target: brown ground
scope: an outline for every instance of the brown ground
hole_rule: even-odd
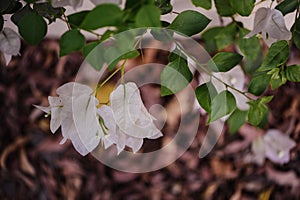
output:
[[[36,47],[24,45],[21,51],[22,57],[15,57],[8,67],[0,66],[0,172],[0,199],[106,199],[217,199],[246,200],[259,199],[263,200],[272,199],[300,199],[300,100],[300,85],[290,83],[274,92],[268,92],[276,95],[275,99],[270,103],[271,113],[268,128],[277,128],[283,130],[289,130],[290,137],[297,141],[298,145],[291,151],[291,161],[284,165],[278,165],[267,161],[264,166],[258,166],[254,164],[248,164],[243,161],[250,149],[246,138],[258,130],[246,125],[236,135],[229,135],[226,131],[222,136],[213,151],[203,159],[198,159],[198,152],[206,130],[204,117],[200,122],[199,131],[195,140],[187,152],[174,163],[163,169],[153,172],[141,174],[131,174],[120,172],[105,166],[90,155],[83,157],[77,153],[69,142],[63,145],[58,145],[61,138],[59,130],[54,136],[49,131],[49,119],[43,117],[42,113],[36,110],[32,105],[37,104],[47,105],[47,95],[55,96],[55,89],[67,81],[72,81],[82,61],[80,54],[74,54],[58,59],[58,41],[46,40]],[[173,118],[164,129],[166,135],[155,144],[164,144],[169,137],[168,131],[176,122],[176,106],[172,107],[172,98],[156,99],[175,112]],[[147,93],[156,94],[159,88],[147,87],[141,91],[146,105],[156,100],[147,97]],[[153,144],[148,141],[145,145],[145,149],[151,149]],[[161,54],[151,52],[153,57],[161,57]]]

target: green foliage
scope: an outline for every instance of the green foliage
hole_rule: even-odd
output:
[[[232,134],[236,133],[239,129],[245,122],[248,114],[248,111],[244,111],[237,109],[230,115],[230,116],[227,121],[227,122],[229,126],[229,133]]]
[[[60,41],[60,56],[63,56],[68,54],[72,52],[81,50],[85,43],[85,37],[81,34],[79,30],[75,29],[72,29],[63,34]]]
[[[186,35],[189,36],[195,35],[205,29],[208,24],[209,24],[211,20],[209,19],[204,15],[196,11],[195,11],[187,10],[189,11],[184,11],[179,14],[169,26],[168,28],[169,28],[176,31]]]
[[[208,122],[210,123],[219,119],[233,112],[236,108],[236,101],[234,96],[228,91],[226,90],[222,92],[215,96],[211,103],[211,113],[209,117],[209,121]]]
[[[61,17],[65,11],[65,8],[56,8],[52,7],[49,3],[37,3],[33,5],[33,9],[37,11],[39,14],[47,19],[48,19],[50,25],[53,22],[55,22],[57,18],[61,18]]]
[[[250,108],[248,114],[248,122],[253,125],[256,126],[262,125],[263,122],[266,116],[268,115],[269,111],[269,110],[266,104],[270,102],[271,101],[273,97],[271,96],[265,96],[267,97],[262,97],[262,98],[257,100],[253,100],[249,102]]]
[[[206,30],[202,35],[202,37],[205,42],[205,49],[210,53],[216,52],[218,48],[217,47],[216,39],[215,39],[216,37],[220,32],[223,28],[221,27],[213,27],[211,28]]]
[[[251,13],[254,7],[255,1],[256,0],[230,0],[230,4],[233,10],[237,11],[236,12],[242,16],[249,16]]]
[[[230,16],[231,16],[235,14],[236,12],[234,8],[232,6],[230,1],[232,0],[214,0],[215,5],[218,13],[220,16],[225,16],[223,17]]]
[[[287,41],[283,40],[277,42],[272,44],[261,66],[258,70],[259,71],[267,71],[279,66],[283,64],[288,60],[289,56],[289,46]]]
[[[155,6],[159,8],[161,12],[162,15],[170,13],[172,11],[173,7],[170,2],[170,0],[155,0]]]
[[[216,89],[212,83],[210,82],[206,83],[205,83],[197,87],[195,91],[196,99],[197,97],[198,102],[200,105],[206,112],[211,113],[211,102],[214,97],[218,94]]]
[[[32,10],[24,15],[17,23],[20,35],[24,38],[24,40],[28,42],[29,44],[34,45],[40,42],[45,36],[47,32],[47,25],[45,21],[36,11]],[[27,27],[31,27],[30,29]]]
[[[298,6],[299,8],[299,4],[298,0],[285,0],[283,1],[274,8],[282,12],[283,15],[285,15],[289,13],[294,12],[297,8]]]
[[[244,38],[244,36],[250,32],[250,31],[244,28],[239,28],[239,35],[238,42],[238,46],[241,51],[246,57],[248,59],[253,60],[251,61],[255,60],[261,51],[260,44],[260,42],[258,38],[253,36],[254,37],[248,38]]]
[[[250,81],[249,85],[248,86],[248,92],[249,92],[257,96],[258,96],[262,95],[267,88],[269,84],[271,79],[271,75],[270,75],[266,73],[262,73],[260,74],[254,75]]]
[[[236,38],[236,34],[238,30],[236,24],[237,23],[231,23],[222,29],[215,37],[217,48],[218,50],[222,50],[223,49],[229,45],[233,44]]]
[[[185,57],[180,53],[180,51],[178,55],[176,49],[169,57],[169,61],[170,61],[166,67],[164,69],[161,74],[161,95],[164,96],[174,94],[180,91],[188,85],[191,80],[192,80],[193,76],[188,67],[187,61]]]
[[[212,5],[212,4],[211,0],[192,0],[193,5],[195,5],[197,7],[201,7],[208,10],[211,9]]]
[[[79,12],[72,14],[68,16],[67,17],[69,23],[72,29],[73,28],[78,28],[81,24],[85,18],[86,16],[89,12],[90,11],[83,11]]]
[[[221,53],[217,53],[210,61],[209,59],[208,65],[213,71],[218,72],[226,72],[230,70],[235,66],[241,61],[243,57],[239,54],[230,52],[219,52]]]
[[[25,6],[21,9],[14,13],[11,17],[12,22],[16,25],[18,25],[19,21],[26,15],[31,12],[33,12],[32,8],[28,5]]]
[[[300,82],[300,65],[287,66],[286,62],[289,58],[290,47],[289,42],[284,40],[273,43],[264,57],[261,38],[255,36],[248,38],[244,38],[250,31],[244,28],[243,22],[237,21],[237,16],[246,17],[253,13],[256,0],[214,0],[214,4],[219,15],[221,24],[205,30],[211,20],[202,13],[192,10],[186,10],[179,13],[172,22],[161,21],[161,16],[172,12],[173,7],[170,0],[126,0],[124,7],[114,4],[106,3],[95,6],[92,10],[76,11],[65,18],[65,8],[53,8],[50,1],[41,3],[35,0],[25,0],[25,4],[18,0],[0,0],[0,31],[5,25],[4,15],[12,13],[11,20],[18,28],[19,33],[27,43],[34,45],[39,43],[47,33],[47,25],[45,18],[51,24],[59,18],[66,22],[71,29],[62,35],[60,41],[60,57],[76,51],[81,51],[87,62],[96,70],[101,70],[103,66],[107,65],[109,70],[114,69],[120,61],[137,57],[140,52],[136,50],[138,37],[147,32],[147,27],[160,27],[156,29],[151,29],[150,34],[157,40],[164,42],[173,42],[174,32],[182,33],[187,36],[193,36],[204,31],[200,36],[203,40],[206,50],[214,55],[206,64],[214,72],[227,72],[240,64],[245,72],[249,74],[251,78],[246,90],[250,93],[257,96],[262,96],[270,84],[272,90],[280,87],[288,81]],[[267,104],[272,97],[263,97],[249,102],[250,107],[249,111],[242,111],[236,108],[236,101],[233,95],[228,91],[224,91],[219,94],[211,81],[196,87],[195,95],[201,107],[209,113],[209,123],[217,120],[226,115],[231,114],[227,122],[231,133],[236,132],[246,121],[255,126],[262,127],[268,122],[268,109]],[[161,93],[164,97],[178,92],[187,86],[194,76],[189,69],[187,60],[192,58],[181,48],[177,49],[169,55],[169,62],[161,74]],[[275,6],[284,15],[297,11],[296,16],[298,16],[292,27],[292,41],[300,50],[300,33],[299,0],[285,0]],[[207,10],[212,8],[212,0],[191,0],[193,5]],[[82,29],[95,35],[97,39],[86,44],[85,38],[81,33]],[[104,34],[100,35],[93,31],[101,28],[106,28]],[[223,17],[228,17],[230,23],[223,23]],[[140,27],[144,28],[137,31],[123,32]],[[114,40],[105,41],[112,36]]]
[[[121,25],[123,12],[121,10],[117,5],[113,4],[100,4],[87,14],[82,22],[80,26],[80,28],[87,30],[93,30],[104,27],[109,26],[117,26]]]
[[[300,82],[300,65],[291,65],[293,66],[288,66],[285,71],[285,75],[287,79],[288,80],[294,82]]]
[[[295,45],[299,50],[300,48],[300,17],[298,17],[294,23],[291,29],[292,33],[292,40]]]
[[[22,8],[22,3],[18,1],[14,0],[1,0],[0,3],[0,13],[3,14],[10,14],[14,13],[20,9]]]
[[[136,27],[159,27],[161,26],[160,17],[161,12],[160,9],[155,6],[151,5],[145,5],[139,10],[136,16],[136,20],[135,21]]]

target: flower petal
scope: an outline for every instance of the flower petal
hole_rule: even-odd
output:
[[[112,108],[115,120],[119,128],[129,136],[140,138],[150,137],[158,133],[152,131],[153,119],[144,106],[139,92],[138,88],[135,83],[130,82],[125,84],[118,86],[116,90],[112,92],[110,98],[111,108]],[[149,130],[150,127],[150,132]]]
[[[264,29],[267,24],[269,14],[270,10],[271,9],[267,8],[261,7],[263,8],[259,8],[256,12],[254,20],[253,30],[245,36],[243,37],[245,38],[249,38],[259,33]]]
[[[3,31],[0,32],[0,51],[1,51],[6,54],[14,55],[18,55],[20,50],[21,44],[21,42],[20,38],[17,33],[10,28],[4,28]]]
[[[58,95],[60,95],[70,97],[74,97],[79,96],[83,94],[92,94],[93,92],[93,90],[89,87],[85,85],[75,82],[69,82],[59,87],[56,91]]]
[[[34,106],[38,109],[42,110],[44,112],[49,114],[51,110],[50,106],[46,107],[43,106],[33,105]]]
[[[99,143],[100,139],[103,135],[103,133],[100,127],[97,115],[96,116],[96,111],[97,109],[95,103],[95,98],[96,97],[84,94],[74,99],[73,106],[73,117],[76,128],[76,131],[82,143],[89,152],[96,148],[96,147]]]
[[[290,160],[289,152],[292,148],[296,146],[296,143],[292,140],[286,135],[284,135],[281,131],[274,129],[269,129],[263,138],[265,145],[266,153],[266,157],[267,157],[272,161],[281,164],[286,163]]]
[[[291,32],[287,29],[283,15],[280,11],[276,9],[273,9],[269,11],[270,13],[269,12],[270,17],[268,17],[269,20],[267,26],[266,26],[264,31],[268,33],[270,37],[280,40],[290,40],[292,36]]]

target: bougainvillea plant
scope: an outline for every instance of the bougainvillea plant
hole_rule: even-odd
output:
[[[21,38],[31,45],[36,45],[46,36],[48,25],[60,20],[64,21],[68,28],[60,38],[60,56],[64,56],[73,52],[80,51],[95,70],[100,71],[104,65],[108,65],[109,70],[115,70],[113,74],[120,72],[124,76],[124,63],[129,59],[137,57],[140,53],[135,48],[143,31],[137,31],[126,39],[116,38],[116,47],[106,49],[98,45],[110,37],[126,31],[138,28],[145,31],[149,28],[158,28],[167,32],[168,40],[172,39],[174,32],[190,37],[200,37],[204,43],[206,51],[210,53],[213,57],[205,63],[196,64],[198,68],[203,70],[204,76],[209,76],[208,81],[203,81],[195,90],[195,96],[201,106],[209,115],[208,124],[220,119],[226,120],[232,133],[236,132],[245,122],[262,129],[268,122],[269,110],[267,104],[272,100],[272,96],[265,96],[265,91],[269,88],[275,90],[289,81],[300,82],[300,65],[288,65],[291,45],[300,49],[300,31],[299,0],[266,1],[262,0],[191,0],[193,6],[208,10],[215,6],[220,19],[227,18],[230,22],[215,26],[208,26],[212,20],[200,12],[194,10],[174,11],[171,0],[91,0],[95,7],[90,10],[80,10],[84,0],[0,0],[0,50],[8,65],[12,56],[19,56]],[[49,97],[49,107],[38,107],[51,116],[50,129],[54,133],[60,126],[62,130],[63,140],[70,139],[76,149],[80,154],[85,155],[90,152],[102,141],[106,149],[115,143],[119,153],[128,145],[135,153],[141,148],[144,138],[155,139],[164,135],[152,123],[155,119],[147,110],[143,104],[136,84],[131,82],[123,82],[111,93],[109,104],[99,107],[96,95],[98,90],[105,82],[99,84],[96,89],[77,83],[68,83],[57,89],[58,97]],[[193,78],[195,74],[190,70],[188,60],[194,60],[179,43],[169,56],[169,62],[161,74],[161,95],[165,96],[174,94],[185,88]],[[258,159],[257,163],[262,163],[266,156],[276,163],[284,163],[289,161],[288,152],[295,144],[281,132],[274,131],[253,142],[253,153]],[[238,20],[239,15],[246,18],[254,14],[253,28],[249,30],[245,28],[242,22]],[[102,48],[102,53],[96,61],[88,58],[89,53],[96,48]],[[286,27],[285,18],[286,14],[295,15],[293,25],[290,30]],[[18,34],[7,26],[4,16],[9,16],[11,21],[18,27]],[[271,140],[284,143],[277,156]],[[162,21],[162,15],[177,15],[173,21]],[[92,33],[95,37],[93,41],[87,42],[83,32]],[[67,15],[65,11],[67,6],[74,7],[74,13]],[[159,31],[150,31],[154,38],[161,40]],[[261,7],[261,3],[265,1],[270,3],[268,7]],[[245,75],[251,78],[244,88]],[[106,30],[102,35],[95,31],[101,28]],[[185,78],[185,82],[177,78],[177,74]],[[123,55],[114,57],[116,51]],[[262,51],[263,47],[267,48],[266,54]],[[235,48],[225,48],[231,45]],[[284,138],[279,140],[274,138]],[[73,113],[82,113],[77,115]]]

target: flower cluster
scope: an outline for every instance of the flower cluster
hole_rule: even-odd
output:
[[[270,160],[275,163],[282,164],[289,162],[290,158],[289,152],[292,148],[296,146],[296,143],[286,135],[285,135],[280,131],[275,129],[271,129],[267,131],[267,133],[262,137],[258,137],[252,142],[252,146],[251,148],[253,155],[251,160],[256,163],[260,165],[264,164],[265,158],[271,159]]]
[[[3,53],[6,63],[7,66],[12,57],[18,55],[20,50],[21,45],[21,41],[20,38],[16,32],[9,28],[4,28],[0,33],[0,51]]]
[[[93,90],[88,86],[73,82],[65,84],[57,89],[58,97],[48,97],[49,103],[49,107],[35,106],[38,108],[51,115],[50,126],[51,133],[55,133],[60,126],[63,138],[61,145],[69,138],[76,150],[82,155],[86,155],[97,147],[100,141],[103,141],[105,149],[109,147],[113,144],[117,145],[118,154],[127,146],[131,148],[135,154],[141,148],[144,138],[155,139],[163,135],[155,126],[153,122],[154,118],[149,114],[142,101],[138,88],[135,83],[130,82],[119,86],[112,93],[110,97],[110,106],[103,106],[97,109],[98,101],[95,97]]]

